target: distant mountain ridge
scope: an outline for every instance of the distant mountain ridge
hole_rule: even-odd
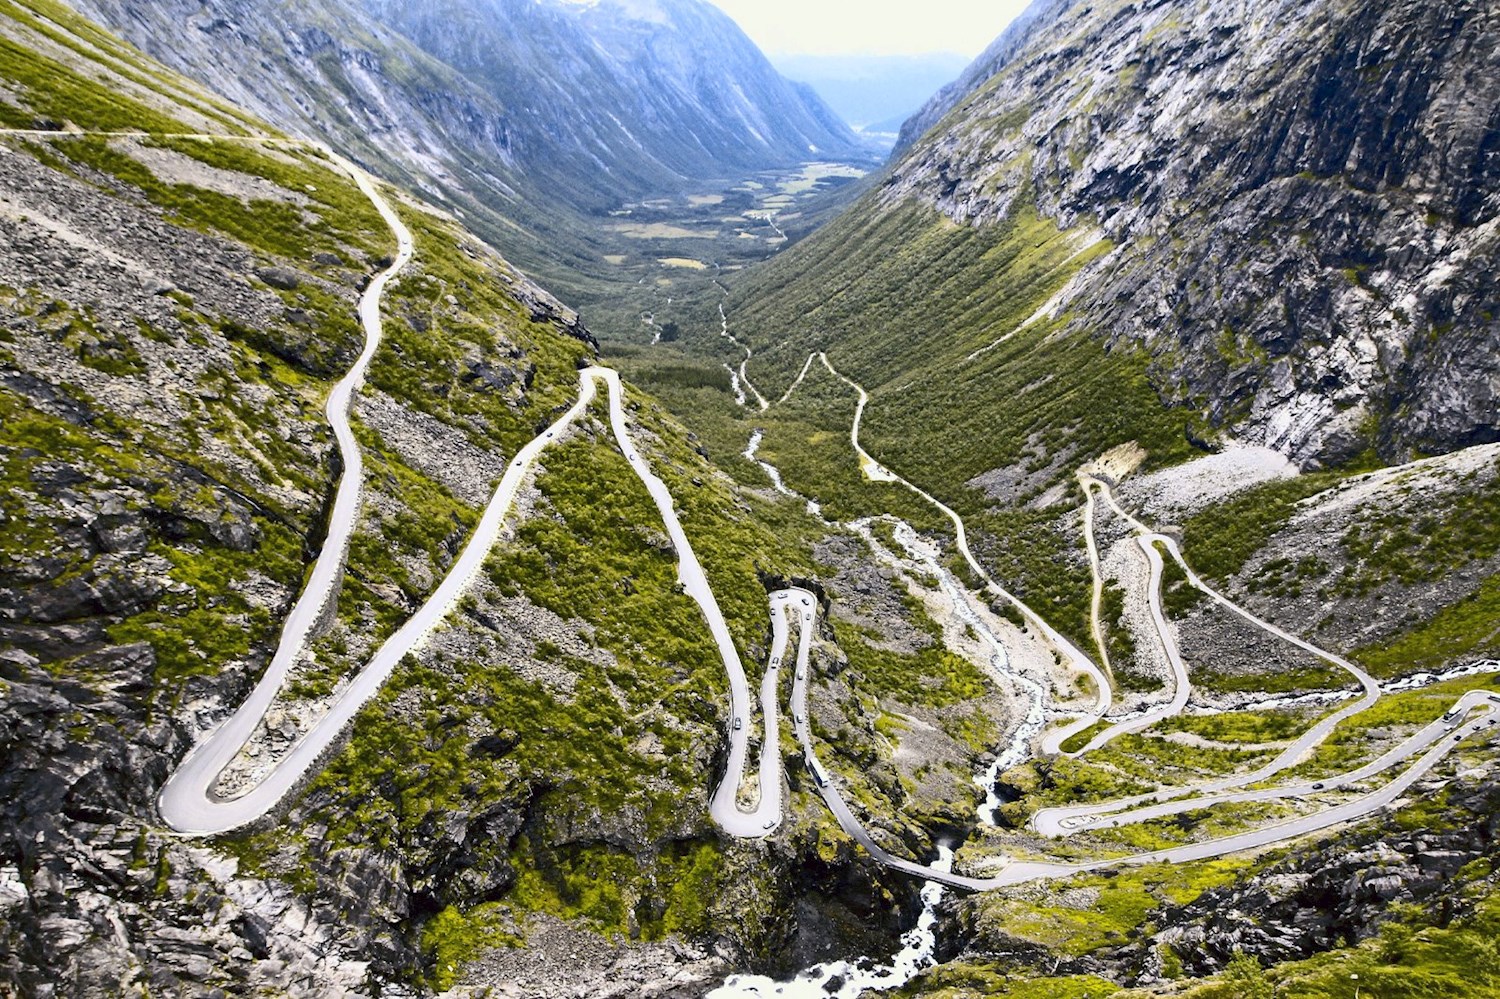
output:
[[[533,169],[568,170],[565,157],[582,155],[599,168],[599,203],[617,204],[621,193],[657,191],[679,178],[721,177],[725,172],[789,165],[809,157],[855,155],[858,141],[835,113],[815,94],[784,79],[730,18],[704,0],[421,0],[359,0],[369,14],[501,101],[522,140],[521,160]]]
[[[295,0],[269,5],[246,0],[72,0],[75,9],[115,30],[140,49],[290,132],[324,139],[382,174],[462,213],[469,226],[563,294],[576,289],[580,273],[606,253],[585,219],[627,201],[673,191],[692,182],[793,164],[810,158],[862,156],[858,139],[813,92],[783,79],[730,19],[702,0],[607,0],[585,4],[556,0],[437,0],[409,5],[377,0]]]

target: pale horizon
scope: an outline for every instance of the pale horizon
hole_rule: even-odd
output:
[[[896,0],[873,0],[855,5],[845,0],[709,0],[740,24],[745,33],[771,58],[808,55],[919,56],[952,53],[971,60],[985,50],[1028,5],[1028,0],[924,0],[917,15],[913,4]]]

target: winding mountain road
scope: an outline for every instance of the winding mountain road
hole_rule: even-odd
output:
[[[1476,732],[1495,724],[1490,718],[1500,706],[1500,695],[1485,691],[1471,691],[1464,694],[1443,718],[1431,723],[1369,764],[1343,774],[1274,787],[1249,790],[1210,792],[1205,787],[1190,795],[1152,805],[1142,805],[1123,812],[1113,811],[1107,808],[1051,810],[1036,817],[1035,828],[1047,835],[1059,837],[1104,825],[1120,825],[1145,821],[1225,803],[1270,801],[1301,798],[1358,784],[1390,769],[1437,744],[1477,708],[1488,712],[1474,727]],[[1259,781],[1240,781],[1218,787],[1244,787]]]
[[[1170,543],[1171,539],[1159,534],[1143,534],[1136,537],[1138,546],[1145,556],[1149,565],[1148,606],[1158,642],[1162,648],[1173,675],[1173,697],[1167,704],[1112,726],[1095,736],[1078,753],[1064,755],[1082,755],[1102,747],[1122,735],[1145,730],[1162,721],[1181,713],[1188,705],[1192,690],[1189,673],[1165,616],[1162,604],[1162,585],[1164,563],[1157,545],[1161,543]],[[1095,630],[1098,631],[1098,611],[1095,607]]]
[[[1253,627],[1302,650],[1350,674],[1363,690],[1363,697],[1321,722],[1274,762],[1275,769],[1254,779],[1260,780],[1291,764],[1314,745],[1321,742],[1341,721],[1374,705],[1381,696],[1379,684],[1373,677],[1345,658],[1320,648],[1248,611],[1206,584],[1187,564],[1176,541],[1169,536],[1157,533],[1122,508],[1107,481],[1089,476],[1082,476],[1083,485],[1091,497],[1095,490],[1102,492],[1118,516],[1132,527],[1151,567],[1148,595],[1153,625],[1174,674],[1175,690],[1171,704],[1144,717],[1121,722],[1096,736],[1075,756],[1101,747],[1120,735],[1142,730],[1151,724],[1181,712],[1186,706],[1191,689],[1189,676],[1161,606],[1163,564],[1156,546],[1164,547],[1186,576],[1189,585],[1203,593],[1220,606],[1243,619]]]
[[[1084,863],[1053,863],[1001,858],[999,873],[988,877],[972,877],[895,856],[877,843],[846,803],[834,777],[819,761],[809,720],[808,689],[810,646],[814,630],[816,598],[806,590],[792,589],[772,593],[773,661],[784,656],[789,637],[789,613],[797,617],[800,628],[796,673],[791,698],[795,731],[817,791],[844,831],[883,865],[916,877],[966,891],[984,891],[1023,883],[1121,867],[1157,863],[1185,863],[1263,847],[1368,816],[1395,802],[1404,792],[1468,738],[1500,727],[1500,695],[1485,691],[1471,691],[1460,697],[1451,712],[1363,768],[1327,780],[1156,805],[1118,816],[1089,816],[1087,820],[1061,820],[1056,836],[1090,827],[1145,820],[1220,803],[1268,801],[1300,797],[1357,783],[1421,754],[1404,772],[1379,789],[1314,814],[1207,841],[1131,856]]]
[[[1343,720],[1375,703],[1381,692],[1374,679],[1354,665],[1252,615],[1208,586],[1188,568],[1174,539],[1153,532],[1122,509],[1106,481],[1092,483],[1133,528],[1151,566],[1150,611],[1177,679],[1173,701],[1152,714],[1118,724],[1090,742],[1089,749],[1183,710],[1191,688],[1187,671],[1173,643],[1160,603],[1164,548],[1185,572],[1190,584],[1252,625],[1348,671],[1364,687],[1365,697],[1320,721],[1270,763],[1251,774],[1104,803],[1044,810],[1033,820],[1038,831],[1057,837],[1096,825],[1143,821],[1217,803],[1274,801],[1354,785],[1418,757],[1384,787],[1317,813],[1228,837],[1131,857],[1079,864],[1047,863],[1000,858],[1000,872],[985,878],[964,876],[894,856],[874,840],[846,803],[833,776],[819,762],[809,716],[810,651],[817,617],[817,598],[803,589],[780,590],[769,595],[773,649],[760,689],[761,745],[749,810],[738,806],[746,781],[753,707],[749,680],[709,582],[674,509],[671,493],[633,443],[618,372],[598,366],[581,370],[578,400],[514,457],[459,558],[428,599],[353,678],[325,714],[256,786],[232,799],[216,793],[219,776],[254,734],[294,664],[333,605],[359,512],[364,464],[348,418],[382,336],[381,305],[386,288],[413,259],[413,236],[367,173],[323,147],[278,136],[183,136],[314,148],[351,176],[385,221],[397,241],[397,255],[362,294],[358,310],[366,341],[358,360],[331,392],[325,410],[344,461],[325,545],[284,625],[271,662],[249,697],[184,759],[163,788],[159,808],[164,822],[187,835],[209,835],[237,828],[263,817],[316,767],[361,707],[373,697],[402,660],[443,623],[478,574],[538,457],[588,412],[602,383],[606,390],[610,427],[630,466],[649,491],[678,555],[681,590],[697,603],[718,649],[730,686],[729,754],[725,777],[710,798],[710,815],[728,835],[761,838],[778,829],[784,811],[780,751],[779,683],[794,618],[800,630],[790,702],[795,732],[820,795],[845,831],[884,865],[924,879],[971,891],[1129,864],[1199,860],[1276,843],[1371,814],[1394,801],[1465,739],[1494,729],[1500,721],[1500,695],[1478,690],[1463,695],[1449,713],[1362,768],[1315,783],[1300,782],[1275,788],[1250,787],[1297,763]],[[850,439],[864,475],[872,481],[902,485],[937,508],[953,525],[959,551],[991,595],[1005,599],[1079,672],[1097,684],[1096,712],[1043,739],[1044,750],[1103,717],[1112,702],[1109,681],[1096,665],[1031,609],[993,580],[970,550],[964,523],[955,511],[877,461],[859,444],[860,426],[870,396],[819,353],[826,370],[859,393]],[[65,138],[83,133],[11,131],[4,134]],[[121,132],[112,135],[150,139],[147,133]]]
[[[1095,689],[1095,706],[1093,712],[1062,728],[1051,731],[1044,737],[1044,750],[1051,752],[1073,734],[1094,724],[1111,706],[1111,687],[1107,676],[1093,661],[1024,602],[993,579],[971,550],[964,521],[954,510],[878,461],[863,448],[859,439],[863,417],[870,400],[868,393],[861,385],[839,372],[822,351],[817,356],[830,374],[855,390],[858,399],[850,439],[865,477],[874,482],[899,484],[923,499],[941,513],[954,526],[956,546],[975,575],[984,582],[987,592],[1004,600],[1021,613],[1027,624],[1034,629],[1063,657],[1073,670],[1089,678]]]
[[[655,502],[679,558],[679,581],[685,594],[699,605],[729,677],[731,706],[730,751],[726,775],[710,801],[711,816],[728,834],[743,838],[765,837],[779,827],[782,811],[775,687],[769,677],[763,695],[767,728],[758,768],[759,802],[752,811],[741,811],[736,803],[748,756],[750,688],[734,642],[707,579],[675,511],[670,492],[631,441],[618,372],[591,366],[580,373],[580,394],[574,406],[514,457],[468,544],[427,602],[386,642],[329,709],[260,784],[241,796],[226,800],[213,792],[220,773],[248,741],[284,679],[285,667],[274,675],[269,669],[255,691],[230,720],[191,753],[170,779],[161,796],[162,819],[178,831],[203,835],[236,829],[263,816],[303,778],[367,701],[375,695],[405,655],[417,649],[458,604],[494,546],[517,495],[540,454],[559,439],[587,411],[601,382],[606,386],[612,430],[627,459]],[[308,633],[305,621],[314,620],[337,580],[343,561],[329,547],[324,554],[334,568],[321,574],[322,559],[298,605],[310,614],[289,622],[275,658],[289,664],[300,651]],[[352,531],[357,501],[347,524]]]
[[[275,654],[252,693],[212,737],[196,746],[164,786],[158,803],[163,820],[178,831],[204,834],[221,832],[256,820],[282,798],[323,753],[329,743],[387,677],[406,650],[399,632],[333,704],[319,727],[324,737],[303,739],[257,787],[232,801],[217,798],[211,791],[219,775],[254,734],[293,665],[327,611],[341,581],[347,552],[358,518],[363,478],[363,458],[349,423],[349,412],[383,336],[380,308],[386,286],[407,266],[415,251],[411,233],[365,173],[341,158],[334,158],[375,206],[397,239],[398,251],[393,263],[370,283],[359,303],[359,315],[366,337],[365,347],[348,374],[335,385],[324,408],[336,438],[344,468],[336,492],[325,543],[302,592],[284,624]],[[403,631],[417,627],[423,634],[434,625],[420,612]]]
[[[367,173],[328,150],[317,147],[353,178],[397,238],[398,252],[392,264],[372,281],[358,304],[366,342],[358,361],[331,392],[325,411],[338,443],[345,470],[338,484],[325,545],[284,625],[270,665],[240,708],[189,753],[164,785],[159,801],[160,816],[173,830],[192,835],[213,835],[243,826],[264,816],[310,773],[364,704],[376,694],[405,655],[419,647],[456,606],[481,569],[528,474],[542,451],[558,440],[587,411],[601,382],[606,386],[612,430],[629,463],[652,497],[679,557],[679,582],[703,613],[730,680],[731,719],[729,764],[725,778],[711,799],[711,814],[728,834],[748,838],[769,835],[781,822],[781,788],[774,684],[767,685],[766,733],[757,776],[759,802],[753,811],[740,811],[735,801],[744,777],[751,706],[749,685],[726,622],[678,517],[669,491],[631,441],[618,372],[600,366],[581,370],[579,398],[561,417],[514,456],[465,549],[429,598],[359,671],[326,712],[261,781],[244,793],[228,799],[215,791],[221,773],[249,741],[336,595],[359,512],[364,460],[349,423],[349,412],[382,338],[381,304],[386,287],[409,263],[415,250],[412,235]]]
[[[975,891],[1125,865],[1202,860],[1277,843],[1368,816],[1389,805],[1466,739],[1500,726],[1500,695],[1476,690],[1461,696],[1449,713],[1362,768],[1323,781],[1294,783],[1275,788],[1244,790],[1295,765],[1344,720],[1372,706],[1382,695],[1377,681],[1350,661],[1321,649],[1242,608],[1202,581],[1187,565],[1174,538],[1153,531],[1121,507],[1108,482],[1083,475],[1091,515],[1095,488],[1133,529],[1150,568],[1149,605],[1153,622],[1175,677],[1172,702],[1139,717],[1123,721],[1093,738],[1079,755],[1182,712],[1192,695],[1190,677],[1165,617],[1161,597],[1164,563],[1158,546],[1166,549],[1194,587],[1255,627],[1343,669],[1360,683],[1365,696],[1318,722],[1268,764],[1248,774],[1101,803],[1039,811],[1032,826],[1048,836],[1065,836],[1087,828],[1138,822],[1222,803],[1299,799],[1318,792],[1357,784],[1421,754],[1405,771],[1379,789],[1311,815],[1196,844],[1122,858],[1079,864],[1057,864],[1001,859],[1001,873],[985,879],[966,876],[896,857],[876,843],[845,802],[833,778],[818,760],[807,717],[806,671],[800,667],[793,693],[794,726],[819,793],[844,830],[884,866],[952,887]],[[860,445],[859,432],[869,396],[862,386],[839,373],[822,352],[816,355],[831,374],[856,391],[858,399],[850,440],[866,479],[901,484],[928,501],[953,522],[961,552],[991,593],[1006,597],[1050,638],[1057,633],[990,578],[971,553],[962,520],[954,511],[881,464]],[[1058,634],[1056,640],[1072,650],[1072,662],[1101,684],[1096,714],[1046,736],[1042,750],[1056,754],[1068,736],[1097,722],[1110,708],[1109,686],[1096,666]],[[805,590],[773,593],[773,655],[783,655],[787,636],[785,603]],[[806,661],[813,619],[804,613],[798,662]],[[1098,547],[1090,545],[1098,593]],[[786,401],[805,376],[807,365],[782,401]]]

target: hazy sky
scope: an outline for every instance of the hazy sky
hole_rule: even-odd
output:
[[[710,0],[736,20],[744,31],[768,54],[840,54],[844,53],[907,54],[949,51],[972,57],[980,53],[1027,4],[1030,0]]]

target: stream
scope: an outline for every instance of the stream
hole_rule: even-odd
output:
[[[757,454],[765,434],[764,430],[756,429],[751,436],[747,448],[741,455],[747,459],[756,462],[769,477],[776,492],[785,496],[804,499],[807,505],[808,514],[822,520],[821,506],[816,502],[801,496],[786,486],[778,468],[770,463],[758,458]]]
[[[1224,708],[1199,706],[1191,713],[1200,716],[1210,716],[1228,713],[1261,711],[1300,706],[1333,704],[1351,700],[1359,696],[1358,691],[1340,690],[1269,696]],[[1404,678],[1385,682],[1380,685],[1383,695],[1427,688],[1447,681],[1483,674],[1500,673],[1500,660],[1482,660],[1476,662],[1455,666],[1437,673],[1423,672],[1412,674]]]
[[[731,387],[737,403],[740,406],[746,406],[748,401],[747,397],[743,389],[738,372],[727,363],[725,363],[721,366],[731,375]]]
[[[856,999],[867,990],[890,990],[902,987],[917,975],[935,964],[937,908],[945,894],[944,886],[928,881],[920,892],[924,907],[915,927],[902,936],[902,948],[883,966],[868,958],[824,963],[812,966],[789,981],[778,982],[766,976],[732,975],[724,985],[708,994],[707,999],[765,999],[770,996],[788,999]],[[930,865],[935,869],[949,872],[952,867],[953,849],[939,845],[937,858]]]
[[[905,551],[907,559],[924,573],[938,579],[940,587],[951,602],[957,617],[975,632],[990,650],[989,663],[992,678],[1003,687],[1012,687],[1027,700],[1027,712],[1012,733],[1009,741],[982,773],[975,776],[974,783],[985,793],[985,800],[977,809],[978,820],[985,825],[995,825],[996,812],[1003,802],[994,790],[1000,774],[1028,759],[1033,740],[1039,737],[1046,725],[1047,685],[1012,668],[1012,661],[1003,643],[971,604],[972,595],[940,560],[937,549],[904,520],[887,515],[886,519],[895,521],[895,539]],[[899,565],[900,557],[886,550],[870,529],[868,520],[849,525],[861,534],[876,552]]]

